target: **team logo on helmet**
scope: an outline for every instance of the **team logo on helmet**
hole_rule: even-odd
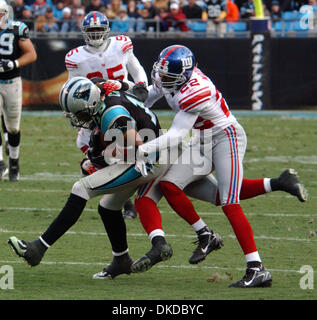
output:
[[[185,57],[187,58],[183,58],[181,59],[182,63],[183,69],[191,69],[193,66],[193,62],[192,57]]]
[[[88,103],[91,91],[91,88],[89,83],[86,84],[80,84],[78,88],[74,91],[73,96],[73,98],[75,98],[79,100],[83,100]]]

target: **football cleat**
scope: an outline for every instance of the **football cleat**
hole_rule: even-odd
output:
[[[100,272],[93,275],[93,279],[103,280],[108,279],[113,279],[117,276],[121,274],[130,274],[131,272],[131,266],[133,262],[132,258],[127,254],[124,255],[119,257],[114,257],[113,261],[105,268]]]
[[[13,182],[18,181],[20,176],[19,171],[19,160],[17,159],[13,159],[9,158],[9,180]]]
[[[134,273],[138,273],[147,271],[148,270],[153,266],[158,263],[162,261],[165,261],[171,258],[173,254],[173,251],[171,246],[165,242],[162,243],[162,242],[152,246],[151,250],[142,257],[134,262],[131,267],[131,271]]]
[[[8,242],[9,244],[18,256],[24,258],[27,263],[31,266],[35,266],[39,264],[41,261],[43,257],[46,250],[46,248],[41,244],[40,240],[36,240],[29,242],[23,241],[25,240],[20,240],[14,236],[9,238]]]
[[[215,250],[216,250],[220,249],[223,245],[223,241],[220,235],[216,233],[213,233],[207,226],[198,231],[197,230],[198,239],[193,243],[198,244],[198,245],[194,251],[189,259],[189,263],[192,264],[196,264],[204,260],[209,253]]]
[[[0,180],[8,173],[8,169],[5,163],[3,162],[5,161],[0,161]]]
[[[241,288],[262,287],[271,287],[272,283],[272,277],[269,271],[268,271],[261,265],[257,270],[248,267],[246,270],[246,273],[241,280],[230,285],[228,286],[230,287]]]
[[[308,193],[306,189],[302,183],[299,180],[297,173],[294,169],[289,168],[282,173],[277,180],[278,185],[280,190],[290,193],[292,195],[297,197],[299,201],[303,202],[307,201],[308,197]]]

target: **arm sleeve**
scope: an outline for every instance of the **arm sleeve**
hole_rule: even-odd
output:
[[[178,145],[185,136],[189,133],[197,119],[199,114],[189,113],[184,112],[180,111],[176,114],[170,129],[166,133],[159,137],[140,146],[139,145],[140,152],[150,154],[167,148],[168,147],[174,147]]]
[[[133,79],[134,81],[134,83],[143,82],[148,86],[148,81],[147,76],[144,69],[141,65],[139,61],[135,56],[131,50],[129,53],[129,55],[127,64],[127,68],[129,73]]]

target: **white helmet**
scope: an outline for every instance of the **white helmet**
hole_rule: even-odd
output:
[[[9,18],[10,8],[6,2],[7,1],[1,0],[0,1],[0,28],[4,28],[5,27],[7,23]]]
[[[88,128],[92,120],[94,115],[96,115],[101,104],[100,90],[93,82],[88,79],[84,77],[73,77],[66,82],[63,86],[60,92],[59,97],[59,102],[65,116],[69,119],[72,126]]]

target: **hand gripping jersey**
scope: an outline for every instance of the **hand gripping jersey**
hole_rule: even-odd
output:
[[[65,64],[70,77],[79,76],[84,76],[90,79],[94,77],[99,77],[105,79],[110,79],[127,81],[128,74],[127,65],[131,56],[133,53],[133,47],[132,42],[128,36],[117,36],[108,38],[108,46],[104,51],[100,52],[89,51],[89,46],[81,46],[70,51],[68,53],[65,58]]]
[[[157,100],[162,95],[165,97],[167,102],[174,112],[182,111],[190,113],[196,113],[199,115],[193,127],[195,129],[203,130],[212,128],[212,132],[213,136],[230,125],[237,122],[235,117],[231,113],[225,100],[210,79],[197,68],[194,68],[191,78],[177,91],[170,93],[153,85],[149,92],[149,97],[147,101]]]
[[[27,26],[23,23],[19,21],[9,21],[7,26],[2,30],[0,28],[0,59],[8,59],[13,61],[19,58],[22,54],[21,50],[18,44],[19,40],[25,40],[29,38],[29,30]],[[21,75],[21,68],[16,68],[7,72],[0,73],[0,80],[7,80],[12,79]]]

